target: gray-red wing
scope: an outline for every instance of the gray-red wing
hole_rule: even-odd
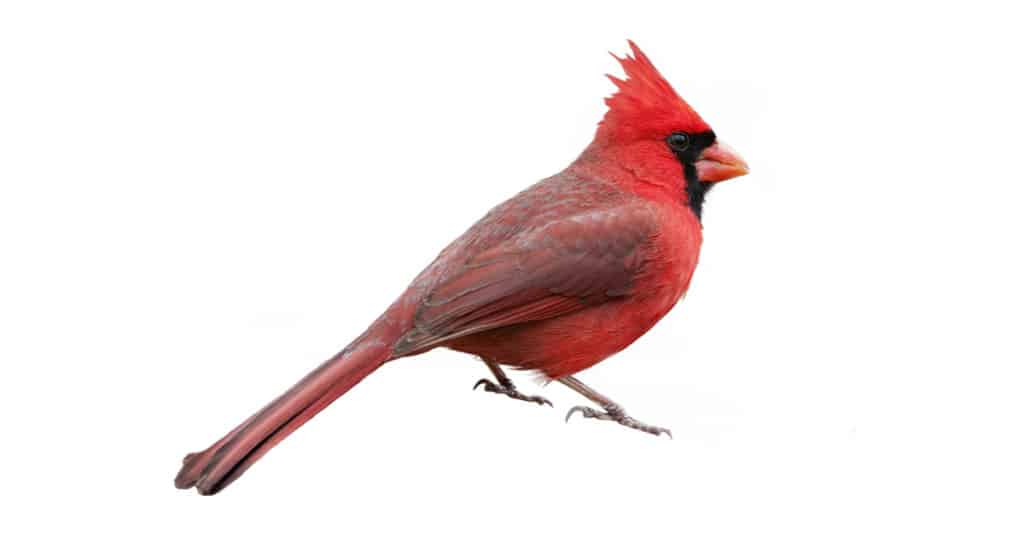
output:
[[[654,212],[642,203],[629,203],[624,205],[576,214],[522,233],[468,258],[464,265],[434,283],[416,311],[414,328],[398,342],[395,348],[395,355],[411,354],[455,338],[491,329],[559,316],[627,295],[641,266],[641,249],[656,229]]]

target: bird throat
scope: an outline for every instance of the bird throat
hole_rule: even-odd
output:
[[[685,189],[687,197],[687,204],[699,221],[701,219],[703,206],[706,194],[710,191],[714,184],[709,182],[703,182],[698,179],[696,167],[694,163],[688,162],[682,162],[686,184]]]

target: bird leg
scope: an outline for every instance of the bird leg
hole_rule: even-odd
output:
[[[483,361],[491,371],[497,380],[497,384],[485,378],[479,380],[472,389],[476,390],[479,386],[483,385],[485,391],[494,393],[503,394],[511,398],[535,403],[543,405],[553,406],[549,400],[540,396],[531,396],[525,395],[519,392],[512,381],[506,375],[497,363],[489,359],[481,357]]]
[[[671,438],[673,433],[668,429],[646,424],[629,416],[621,406],[587,386],[574,377],[568,376],[558,379],[559,381],[602,407],[603,411],[584,406],[576,406],[570,409],[566,416],[566,422],[576,412],[580,412],[584,418],[615,421],[621,425],[658,436],[663,432]]]

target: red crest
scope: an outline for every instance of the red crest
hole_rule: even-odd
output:
[[[628,141],[651,136],[664,136],[674,131],[699,132],[711,129],[702,119],[674,90],[634,42],[628,41],[632,54],[623,58],[613,55],[622,66],[627,78],[621,79],[608,74],[608,78],[619,88],[617,92],[605,99],[609,109],[600,123],[597,135],[598,139],[610,141]]]

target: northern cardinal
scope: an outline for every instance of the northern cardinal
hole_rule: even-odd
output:
[[[706,195],[715,183],[748,173],[747,164],[724,143],[658,72],[645,54],[630,40],[631,55],[619,59],[627,78],[609,77],[618,90],[605,100],[608,108],[590,145],[563,171],[541,181],[491,210],[443,251],[369,328],[353,342],[206,450],[187,455],[174,483],[181,489],[196,487],[204,495],[218,493],[293,431],[386,362],[444,347],[480,357],[497,380],[482,379],[475,385],[522,401],[550,404],[546,399],[522,394],[503,372],[501,365],[536,371],[577,391],[601,408],[575,407],[566,414],[611,421],[656,435],[669,431],[635,420],[620,406],[572,376],[627,347],[659,321],[686,292],[697,263],[702,240],[701,212]]]

